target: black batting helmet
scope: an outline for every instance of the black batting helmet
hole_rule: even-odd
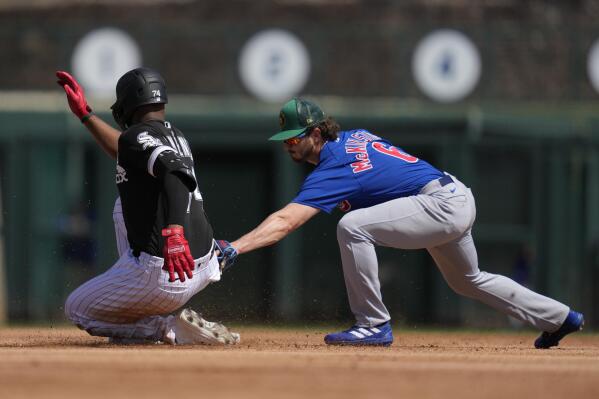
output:
[[[116,87],[116,101],[111,107],[114,118],[121,128],[125,129],[129,127],[135,110],[142,105],[153,104],[164,104],[168,103],[165,81],[157,71],[149,68],[140,67],[132,70],[124,74],[118,81]]]

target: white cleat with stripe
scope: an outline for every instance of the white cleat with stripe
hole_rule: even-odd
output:
[[[180,311],[170,323],[169,329],[165,335],[164,341],[171,344],[186,345],[206,344],[207,345],[230,345],[240,343],[240,334],[230,331],[227,327],[220,323],[208,321],[204,319],[197,313],[191,309],[187,308]]]

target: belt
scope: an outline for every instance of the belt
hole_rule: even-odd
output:
[[[194,259],[195,263],[202,264],[212,259],[213,255],[214,255],[215,251],[214,252],[215,242],[213,238],[212,243],[210,249],[205,255],[197,259]],[[132,255],[137,258],[138,258],[142,255],[141,254],[146,252],[136,250],[132,250]],[[146,253],[146,255],[148,255],[153,256],[151,255]]]
[[[419,193],[420,194],[428,195],[451,183],[455,183],[455,180],[449,175],[445,175],[437,179],[432,180],[423,187],[421,189]]]
[[[450,175],[445,175],[437,180],[439,181],[441,187],[448,185],[446,184],[454,183],[454,181]]]

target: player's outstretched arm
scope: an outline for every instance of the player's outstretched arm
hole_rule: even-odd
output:
[[[116,159],[118,148],[118,139],[121,132],[115,129],[93,113],[91,108],[88,104],[82,88],[79,84],[71,75],[64,71],[57,71],[56,75],[58,79],[57,83],[65,90],[69,106],[74,115],[76,115],[86,127],[103,150],[112,158]]]
[[[236,250],[238,254],[249,252],[253,250],[271,245],[277,242],[298,228],[319,212],[319,209],[296,203],[291,203],[280,210],[270,215],[257,227],[237,240],[230,243]]]
[[[116,159],[118,150],[118,139],[121,133],[120,131],[115,129],[93,113],[84,123],[84,124],[99,145],[108,155],[114,159]]]

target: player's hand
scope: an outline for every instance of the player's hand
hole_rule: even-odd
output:
[[[220,266],[221,272],[226,270],[233,265],[238,254],[237,250],[231,245],[231,243],[225,240],[215,240],[216,246],[216,252],[218,262]]]
[[[186,276],[191,279],[193,277],[194,261],[191,255],[188,243],[184,236],[183,227],[174,227],[170,228],[164,228],[162,231],[162,236],[165,237],[165,241],[163,250],[164,264],[163,269],[169,273],[169,281],[172,282],[176,281],[175,272],[176,272],[180,281],[183,282],[186,280]]]
[[[92,108],[88,105],[82,88],[76,80],[68,73],[64,71],[57,71],[56,75],[58,79],[57,83],[62,86],[65,91],[71,111],[83,122],[83,118],[89,116],[92,112]]]

